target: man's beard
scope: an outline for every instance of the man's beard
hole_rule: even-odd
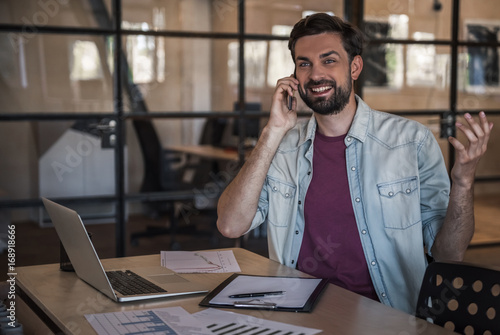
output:
[[[347,77],[346,85],[337,87],[336,81],[332,80],[310,81],[304,85],[305,92],[300,85],[298,90],[301,97],[305,104],[315,112],[322,115],[334,115],[340,113],[345,107],[349,101],[352,88],[352,80],[349,73]],[[324,98],[313,98],[309,97],[307,92],[310,92],[309,87],[318,85],[331,86],[334,91],[332,95],[328,99]]]

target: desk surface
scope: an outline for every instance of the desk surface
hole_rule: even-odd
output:
[[[104,296],[76,277],[75,273],[61,272],[57,264],[19,267],[16,280],[20,296],[26,296],[66,334],[94,334],[94,331],[83,315],[89,314],[139,309],[147,309],[180,306],[190,313],[195,313],[205,308],[198,306],[204,295],[162,299],[138,303],[116,303]],[[231,311],[266,319],[319,329],[325,334],[449,334],[449,331],[336,286],[330,284],[325,290],[311,313],[296,313],[271,311],[239,310],[231,309]],[[243,273],[262,275],[307,276],[300,272],[243,249],[235,248],[233,251]],[[160,255],[150,255],[102,260],[104,267],[124,267],[160,265]],[[190,274],[184,275],[191,280],[208,283],[212,289],[232,274]]]
[[[209,145],[169,145],[163,148],[170,150],[189,154],[206,158],[214,159],[227,160],[238,160],[238,154],[237,150],[226,149]]]

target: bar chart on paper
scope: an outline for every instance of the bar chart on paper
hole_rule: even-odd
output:
[[[214,334],[225,335],[235,335],[239,334],[252,335],[307,335],[302,332],[298,332],[283,330],[275,328],[256,326],[244,325],[236,323],[229,323],[227,324],[212,324],[206,327]]]
[[[321,330],[303,327],[257,318],[247,315],[210,308],[194,314],[189,313],[180,306],[149,310],[137,310],[107,313],[84,315],[98,335],[207,335],[235,335],[239,334],[250,335],[317,335]]]
[[[152,310],[143,310],[119,312],[85,315],[88,321],[99,335],[156,335],[160,334],[165,335],[179,335],[183,334],[204,335],[211,333],[190,314],[180,307],[167,308]]]
[[[151,334],[159,333],[164,334],[175,335],[176,333],[173,329],[156,315],[153,311],[149,310],[150,311],[136,311],[129,313],[110,313],[95,315],[91,323],[100,335],[101,328],[104,331],[113,333],[126,335]]]
[[[206,328],[210,330],[212,334],[221,335],[236,335],[240,334],[249,335],[312,335],[320,333],[321,330],[309,328],[273,321],[257,318],[247,315],[210,308],[193,314],[195,318],[205,324]]]

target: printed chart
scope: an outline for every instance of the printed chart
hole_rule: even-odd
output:
[[[297,326],[289,324],[262,319],[247,315],[210,308],[209,309],[193,314],[195,318],[205,324],[208,329],[214,334],[221,335],[236,335],[240,334],[249,335],[312,335],[320,333],[321,330]]]
[[[210,308],[194,314],[190,314],[180,306],[159,309],[116,312],[86,315],[88,321],[99,335],[220,335],[312,335],[319,334],[321,330],[297,326],[258,318],[247,315]]]
[[[180,307],[167,308],[154,310],[132,311],[86,315],[87,320],[98,334],[119,335],[175,335],[179,334],[206,335],[211,333],[190,314]]]
[[[185,251],[161,251],[161,265],[178,273],[218,273],[241,272],[241,270],[236,260],[232,250],[228,250],[224,251],[201,251],[197,252]]]

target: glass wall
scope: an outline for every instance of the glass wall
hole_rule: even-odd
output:
[[[209,208],[217,194],[237,171],[266,121],[276,80],[293,73],[294,66],[287,45],[288,36],[294,24],[302,17],[315,12],[325,12],[339,16],[358,17],[366,38],[363,75],[357,84],[358,92],[371,107],[416,119],[431,128],[439,142],[449,167],[454,160],[445,135],[455,133],[454,122],[464,113],[485,109],[497,124],[499,112],[499,43],[500,19],[492,0],[391,1],[367,0],[354,2],[364,8],[360,14],[350,1],[263,1],[177,0],[173,1],[131,0],[71,1],[0,1],[0,153],[3,158],[0,162],[0,207],[14,211],[12,220],[41,219],[39,197],[45,195],[94,206],[106,203],[100,215],[118,223],[117,239],[123,238],[127,215],[151,210],[150,199],[185,200],[189,192],[198,193],[197,206]],[[499,137],[493,133],[489,150],[478,170],[478,193],[499,193],[493,185],[500,178],[500,163],[493,153],[498,150]],[[188,183],[172,187],[164,168],[171,165],[183,174],[176,180]],[[193,181],[200,170],[206,172],[199,185]],[[123,241],[117,241],[117,255],[124,254]],[[300,103],[298,109],[308,118],[308,108]],[[157,162],[147,161],[152,154]]]

